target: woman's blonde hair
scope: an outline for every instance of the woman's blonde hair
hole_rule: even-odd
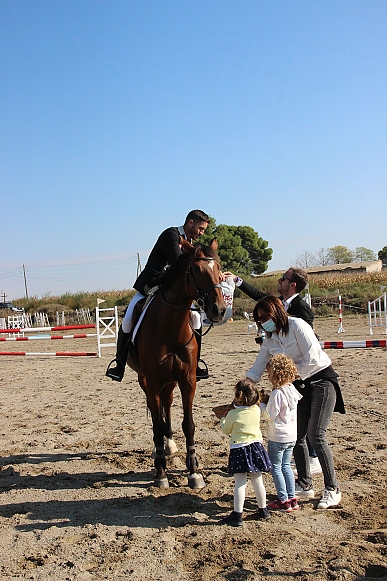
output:
[[[291,358],[284,354],[278,354],[273,356],[267,364],[266,369],[271,371],[273,385],[276,387],[290,383],[294,381],[298,373],[296,366]]]

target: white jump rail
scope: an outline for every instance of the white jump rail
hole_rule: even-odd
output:
[[[244,312],[244,316],[247,320],[248,324],[247,331],[249,335],[250,333],[251,332],[249,331],[254,330],[256,334],[258,331],[258,327],[254,320],[253,321],[252,316],[250,313]]]
[[[369,328],[369,334],[372,335],[373,334],[372,327],[385,327],[385,334],[387,334],[387,308],[386,291],[383,294],[373,301],[369,301],[368,304]]]
[[[101,348],[108,347],[116,347],[119,327],[118,322],[118,314],[117,305],[113,308],[102,308],[96,307],[96,326],[98,330],[98,335],[97,339],[98,343],[98,356],[101,357]],[[113,311],[115,315],[105,315],[101,316],[101,313],[110,313]]]

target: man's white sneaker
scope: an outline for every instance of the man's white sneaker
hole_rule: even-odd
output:
[[[321,498],[317,506],[317,509],[325,509],[337,506],[341,501],[341,493],[339,490],[333,491],[325,489]]]
[[[316,457],[310,457],[310,471],[312,475],[321,473],[322,471],[321,465],[318,458]]]
[[[296,481],[295,486],[295,497],[298,499],[313,499],[314,497],[314,492],[313,488],[307,489],[308,490],[303,489]]]

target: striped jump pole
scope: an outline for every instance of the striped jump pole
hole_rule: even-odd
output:
[[[69,357],[97,357],[99,353],[95,352],[40,352],[42,353],[36,352],[0,352],[0,357],[1,355],[8,356],[46,356]]]
[[[101,357],[101,350],[103,347],[114,346],[115,348],[118,332],[118,312],[117,307],[101,309],[97,305],[96,310],[96,324],[68,325],[48,327],[27,328],[5,329],[0,329],[0,334],[6,334],[11,335],[16,334],[24,336],[16,336],[0,337],[0,341],[12,341],[51,340],[82,339],[92,337],[97,337],[97,352],[65,352],[26,352],[6,351],[0,352],[0,356],[43,356],[66,357]],[[45,334],[38,336],[29,335],[31,333],[53,331],[81,330],[82,329],[96,329],[97,333],[83,333],[67,335],[55,335]],[[28,332],[28,336],[23,335]]]
[[[387,348],[387,340],[359,340],[357,341],[330,341],[320,342],[320,346],[324,349],[335,349],[358,348],[369,348],[382,347]]]
[[[55,335],[49,336],[51,335],[32,336],[16,337],[0,337],[0,341],[19,341],[40,340],[44,340],[51,339],[49,340],[72,339],[81,339],[91,337],[96,337],[99,335],[96,333],[92,334],[85,334],[63,335]]]
[[[50,327],[20,328],[4,329],[0,329],[0,334],[26,333],[36,332],[59,331],[75,330],[96,328],[96,324],[86,324],[82,325],[76,325],[60,326]]]

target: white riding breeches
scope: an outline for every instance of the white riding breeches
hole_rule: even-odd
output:
[[[127,308],[125,315],[122,321],[122,329],[124,333],[130,333],[132,330],[132,324],[133,314],[134,308],[138,301],[145,297],[138,291],[133,297]],[[194,330],[197,330],[201,328],[201,317],[199,311],[190,311],[190,317],[191,325]]]
[[[130,333],[132,330],[132,321],[134,308],[138,301],[145,297],[144,295],[137,291],[131,300],[128,306],[121,325],[124,333]]]

